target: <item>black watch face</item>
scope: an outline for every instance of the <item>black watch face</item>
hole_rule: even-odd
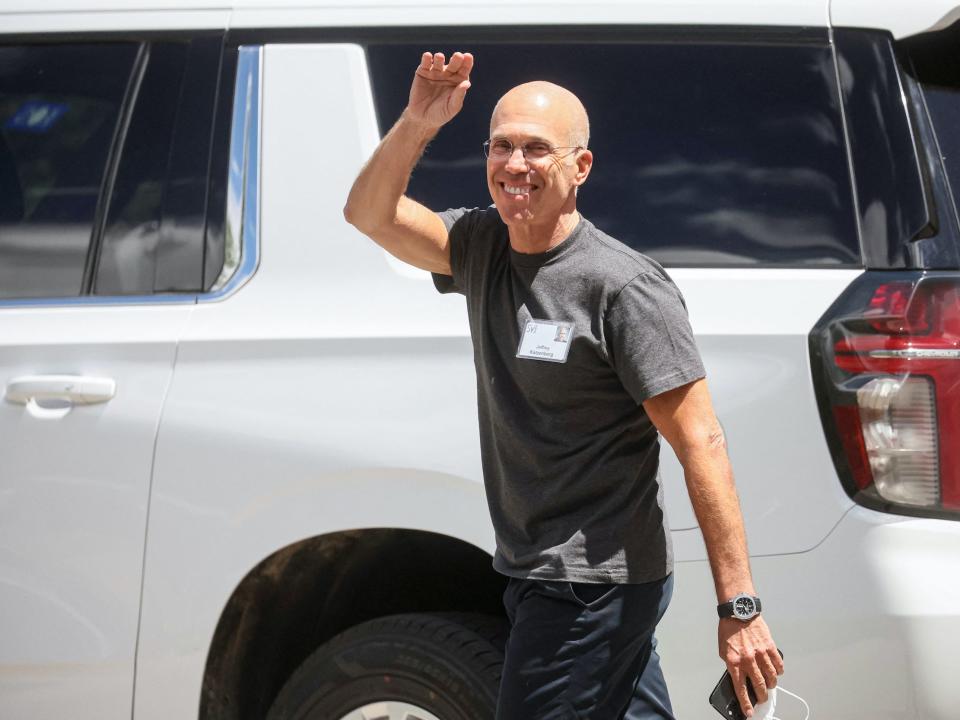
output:
[[[748,619],[754,615],[756,611],[756,606],[754,601],[751,597],[745,596],[740,596],[735,599],[733,603],[733,608],[735,616],[739,618]]]

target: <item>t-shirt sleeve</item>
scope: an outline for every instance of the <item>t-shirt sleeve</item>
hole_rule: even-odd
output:
[[[605,342],[611,362],[623,385],[638,404],[649,398],[704,377],[706,373],[695,341],[682,295],[673,282],[654,273],[642,273],[623,287],[607,311],[604,324]]]
[[[471,219],[474,211],[463,208],[445,210],[438,213],[447,228],[450,251],[450,258],[452,275],[432,273],[434,284],[439,293],[455,293],[466,294],[466,286],[464,272],[466,261],[466,251],[472,226]]]

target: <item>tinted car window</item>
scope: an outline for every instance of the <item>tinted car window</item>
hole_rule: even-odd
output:
[[[45,45],[0,47],[0,298],[49,297],[78,295],[81,289],[85,262],[93,228],[101,184],[137,47],[133,44],[103,44],[95,45]]]
[[[793,44],[606,42],[552,44],[533,41],[526,43],[457,43],[477,59],[465,108],[434,140],[412,178],[409,194],[433,209],[489,204],[481,144],[488,136],[490,113],[498,97],[518,83],[536,79],[554,81],[574,91],[585,103],[591,118],[591,147],[596,158],[592,174],[578,197],[578,208],[601,229],[667,265],[857,266],[861,263],[832,53],[826,42]],[[387,131],[403,109],[422,45],[373,43],[367,50],[381,131]]]
[[[226,171],[211,170],[215,154],[210,148],[217,138],[229,138],[229,125],[214,127],[214,117],[224,38],[218,36],[196,38],[190,42],[179,102],[176,126],[170,146],[170,157],[161,228],[161,237],[153,288],[155,292],[196,291],[202,290],[207,217],[223,216],[224,211],[214,203],[208,203],[209,178],[226,175]],[[232,88],[233,72],[225,72],[223,84]]]
[[[148,294],[153,292],[159,246],[162,206],[166,187],[172,137],[186,56],[187,45],[160,44],[150,47],[145,71],[137,93],[135,108],[124,139],[121,160],[110,197],[107,221],[101,243],[95,291],[99,294]]]
[[[950,29],[921,38],[912,43],[910,55],[916,75],[922,87],[925,102],[936,133],[941,159],[948,178],[955,205],[960,204],[960,54],[956,51],[960,40],[960,24]]]
[[[872,269],[903,268],[912,264],[910,254],[918,249],[915,241],[929,235],[929,210],[915,145],[915,138],[904,101],[904,93],[890,35],[869,30],[836,28],[834,34],[846,114],[851,157],[855,170],[858,205],[860,213],[865,266]]]
[[[160,292],[197,292],[202,284],[205,221],[210,142],[222,42],[221,36],[209,36],[182,42],[157,42],[148,46],[142,78],[138,85],[130,121],[123,138],[119,164],[109,200],[107,220],[98,250],[96,281],[92,291],[99,295],[148,294]]]

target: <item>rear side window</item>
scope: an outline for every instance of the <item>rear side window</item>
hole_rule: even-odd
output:
[[[827,42],[744,44],[737,42],[593,42],[553,44],[534,40],[524,43],[457,43],[456,49],[470,50],[477,58],[465,108],[434,140],[412,178],[408,194],[434,210],[489,203],[481,144],[488,136],[490,114],[497,99],[513,85],[536,79],[558,82],[580,96],[590,113],[594,169],[578,198],[578,208],[599,227],[616,238],[670,266],[859,266],[861,262],[832,53]],[[425,45],[371,44],[368,55],[380,127],[385,133],[404,108],[411,79]],[[433,48],[449,54],[453,48]]]
[[[908,45],[915,75],[920,83],[929,115],[936,133],[939,152],[948,180],[954,200],[954,213],[960,201],[960,53],[956,50],[960,44],[960,23],[950,29],[919,38]]]
[[[97,251],[96,275],[92,291],[99,295],[148,295],[157,293],[199,291],[202,285],[204,229],[211,136],[222,41],[219,36],[208,36],[185,41],[152,43],[145,46],[145,56],[128,125],[124,130],[118,167],[106,206],[106,220]]]
[[[95,220],[99,195],[130,74],[137,51],[136,44],[100,44],[96,45],[48,45],[0,47],[0,298],[52,297],[78,295],[81,291],[87,253]]]
[[[162,213],[171,150],[170,143],[173,133],[187,51],[186,44],[158,44],[150,48],[145,70],[139,84],[136,105],[125,133],[121,158],[110,196],[105,227],[100,243],[95,290],[98,294],[151,294],[154,288]]]

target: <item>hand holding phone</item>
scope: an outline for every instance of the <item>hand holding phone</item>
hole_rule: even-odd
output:
[[[710,705],[728,720],[746,720],[735,693],[732,680],[729,671],[725,671],[708,698]],[[746,678],[746,685],[749,699],[752,705],[757,705],[757,698],[749,678]],[[782,651],[778,649],[780,656],[784,657]]]

